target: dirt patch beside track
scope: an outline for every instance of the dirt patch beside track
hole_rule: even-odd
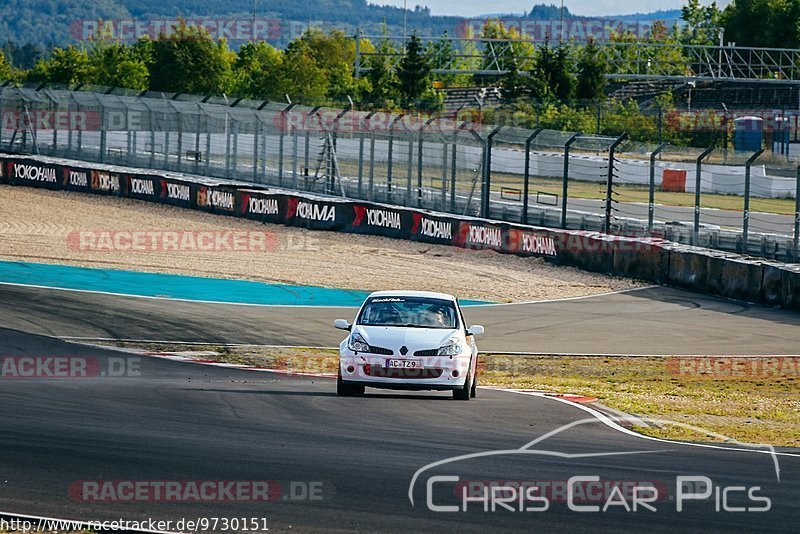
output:
[[[304,230],[215,215],[126,199],[40,190],[2,185],[0,189],[0,260],[67,264],[79,266],[156,272],[366,290],[389,289],[413,289],[451,292],[460,297],[502,302],[548,299],[589,295],[642,286],[638,282],[554,266],[534,258],[524,258],[487,251],[469,251],[447,246],[424,244],[378,237]],[[203,232],[267,232],[268,250],[239,251],[221,250],[204,251],[188,247],[179,252],[150,249],[146,251],[125,250],[121,247],[82,247],[77,237],[81,231],[90,231],[94,237],[122,232],[190,233],[196,235]]]

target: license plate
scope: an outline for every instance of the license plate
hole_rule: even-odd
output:
[[[423,368],[422,361],[418,360],[409,360],[391,359],[387,359],[386,362],[386,368],[404,368],[419,369]]]

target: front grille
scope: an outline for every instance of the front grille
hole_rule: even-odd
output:
[[[369,354],[388,355],[392,355],[394,354],[393,350],[381,347],[370,346],[370,349]]]
[[[419,350],[415,352],[414,351],[414,356],[434,356],[438,355],[438,350],[440,349],[436,348],[438,349],[433,349]]]
[[[367,376],[375,377],[379,377],[405,379],[433,379],[441,377],[443,373],[443,369],[439,368],[419,369],[405,369],[385,368],[373,365],[368,368]]]

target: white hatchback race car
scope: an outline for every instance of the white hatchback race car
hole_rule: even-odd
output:
[[[457,298],[447,294],[426,292],[379,291],[369,295],[359,310],[353,325],[344,319],[336,319],[334,327],[351,332],[341,343],[337,387],[337,396],[351,396],[363,394],[366,386],[380,388],[414,390],[452,390],[454,399],[467,400],[476,395],[477,377],[477,348],[473,337],[484,332],[483,326],[475,325],[466,328]]]

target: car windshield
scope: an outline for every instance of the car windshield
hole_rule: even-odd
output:
[[[457,328],[457,312],[453,301],[434,298],[420,297],[374,297],[369,299],[360,314],[357,323],[361,325],[372,326],[409,327],[426,328],[451,329]]]

